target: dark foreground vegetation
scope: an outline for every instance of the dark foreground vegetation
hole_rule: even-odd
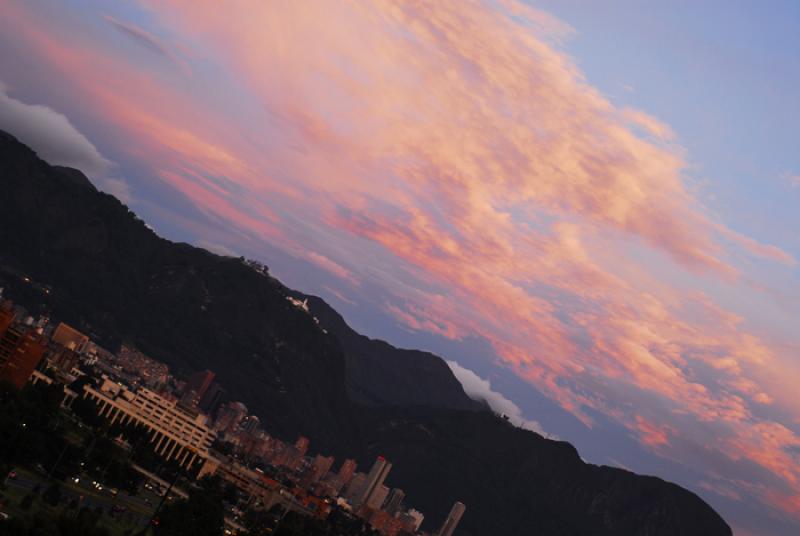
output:
[[[141,430],[130,426],[111,426],[98,416],[92,402],[77,398],[69,411],[60,407],[64,394],[62,385],[28,385],[21,392],[8,383],[0,383],[0,454],[0,473],[3,477],[0,487],[0,536],[100,536],[153,534],[157,536],[223,536],[225,512],[233,507],[246,505],[249,499],[214,476],[194,482],[191,474],[183,474],[177,465],[165,463],[154,454]],[[314,519],[277,508],[270,511],[247,510],[241,521],[244,530],[242,536],[299,536],[374,535],[362,522],[336,509],[327,520]],[[131,467],[133,462],[186,487],[188,498],[165,498],[161,510],[156,509],[162,498],[145,491],[145,478]]]

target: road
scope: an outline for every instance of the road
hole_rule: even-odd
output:
[[[139,495],[133,496],[123,491],[119,492],[116,497],[112,496],[110,491],[103,485],[103,491],[99,491],[92,486],[91,478],[82,477],[79,483],[71,481],[62,483],[62,503],[68,503],[77,497],[81,506],[93,509],[101,508],[108,515],[116,519],[122,518],[138,526],[145,526],[161,498],[145,489]],[[48,485],[46,477],[19,469],[16,479],[9,479],[5,482],[9,488],[29,492],[39,486],[42,494]],[[115,505],[122,506],[127,510],[123,513],[115,513],[112,509]]]

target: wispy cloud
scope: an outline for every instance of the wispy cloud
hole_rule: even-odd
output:
[[[347,269],[326,256],[314,251],[306,251],[302,254],[305,258],[318,267],[355,286],[359,285],[358,279]]]
[[[557,44],[567,34],[557,22],[523,3],[470,1],[418,3],[359,2],[333,8],[330,3],[230,4],[221,18],[217,2],[170,0],[151,10],[163,28],[214,51],[215,68],[235,83],[235,98],[207,105],[221,90],[212,79],[207,93],[185,91],[115,52],[32,22],[19,5],[8,9],[0,27],[16,34],[63,83],[58,92],[93,106],[81,108],[117,133],[119,150],[184,196],[204,216],[276,246],[344,280],[381,289],[372,303],[408,328],[454,339],[475,335],[489,341],[503,365],[592,427],[598,414],[613,420],[650,451],[706,473],[711,460],[730,469],[723,482],[710,475],[702,481],[800,517],[800,469],[787,447],[799,443],[795,420],[800,410],[794,387],[800,377],[791,346],[780,346],[753,328],[745,313],[722,305],[713,292],[746,293],[749,279],[736,259],[751,257],[782,270],[796,262],[785,250],[733,231],[694,195],[683,150],[670,126],[643,111],[617,108],[592,86]],[[470,376],[475,392],[492,393],[491,385]]]
[[[161,38],[134,23],[121,21],[109,15],[104,15],[102,18],[114,28],[134,42],[148,50],[169,60],[179,67],[185,72],[191,72],[189,65],[174,49],[172,45],[168,44]]]

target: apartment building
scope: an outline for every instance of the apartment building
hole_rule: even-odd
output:
[[[181,467],[191,468],[199,459],[204,460],[209,456],[208,451],[216,436],[209,426],[208,417],[200,412],[180,405],[177,399],[164,396],[145,388],[139,388],[134,391],[104,376],[99,387],[85,385],[83,396],[92,400],[97,404],[99,414],[109,419],[112,424],[119,422],[123,424],[131,423],[146,427],[150,432],[150,442],[155,444],[155,452],[167,460],[176,459]]]

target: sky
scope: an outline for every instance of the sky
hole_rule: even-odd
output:
[[[7,0],[0,18],[0,125],[52,162],[80,168],[102,189],[119,197],[159,233],[218,253],[260,259],[289,286],[324,296],[357,330],[401,346],[427,349],[443,355],[470,395],[483,397],[522,426],[574,443],[585,460],[673,480],[700,495],[727,519],[739,536],[800,534],[800,336],[796,328],[800,319],[800,155],[796,142],[800,72],[800,6],[795,2],[486,1],[250,2],[219,4],[210,0],[143,0],[130,2]]]

